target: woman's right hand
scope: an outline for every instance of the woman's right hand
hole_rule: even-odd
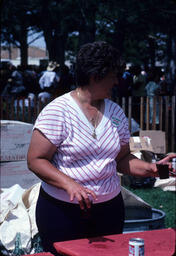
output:
[[[71,179],[70,180],[65,187],[65,189],[69,195],[70,197],[70,201],[74,201],[72,200],[77,199],[79,203],[81,209],[83,210],[87,208],[91,208],[91,202],[90,197],[91,197],[95,200],[97,200],[97,197],[95,193],[91,190],[85,187],[84,187],[78,183]]]
[[[91,197],[96,200],[97,198],[96,194],[91,190],[81,185],[65,174],[60,171],[54,166],[50,163],[53,156],[57,149],[40,131],[34,130],[28,152],[28,168],[36,174],[40,178],[47,183],[52,185],[58,188],[62,188],[68,193],[70,197],[70,201],[77,199],[80,205],[80,209],[91,208]]]

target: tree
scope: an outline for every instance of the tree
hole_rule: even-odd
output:
[[[2,43],[9,44],[11,44],[15,46],[20,49],[21,57],[21,66],[25,67],[27,66],[28,52],[28,44],[27,40],[29,31],[31,26],[30,23],[30,9],[31,7],[30,0],[26,1],[27,0],[17,0],[14,2],[13,0],[9,0],[7,1],[2,3],[1,10],[1,39]]]
[[[150,0],[146,1],[130,0],[108,0],[88,0],[56,0],[16,0],[14,4],[12,0],[8,0],[6,5],[3,9],[2,28],[3,41],[11,42],[21,48],[22,57],[25,64],[26,60],[25,54],[27,46],[26,37],[31,29],[35,31],[43,33],[49,55],[49,59],[63,64],[65,59],[65,52],[71,52],[75,55],[82,44],[98,40],[103,40],[107,41],[116,47],[122,54],[127,61],[132,62],[146,66],[155,66],[156,60],[164,61],[164,56],[168,64],[168,69],[170,69],[171,63],[176,63],[176,29],[175,31],[176,17],[175,4],[173,0]]]
[[[70,32],[74,31],[75,25],[74,11],[76,6],[74,2],[70,0],[65,1],[63,0],[59,1],[49,0],[36,0],[33,4],[33,11],[32,16],[34,21],[34,25],[37,30],[42,31],[44,36],[49,56],[49,60],[56,61],[62,65],[64,64],[65,56],[65,52],[68,36]]]
[[[77,9],[78,14],[77,18],[78,22],[77,21],[78,25],[77,28],[79,32],[79,47],[84,44],[87,43],[95,41],[96,27],[96,16],[99,6],[99,1],[97,0],[91,0],[89,1],[83,0],[79,1],[77,1],[77,6],[79,6]]]
[[[149,65],[154,66],[158,58],[164,57],[166,44],[167,42],[166,38],[168,38],[168,44],[171,46],[171,40],[172,42],[172,47],[168,47],[168,50],[174,48],[174,40],[176,32],[175,28],[176,22],[175,23],[176,6],[173,0],[167,1],[152,0],[144,1],[131,0],[123,1],[110,0],[108,1],[101,1],[101,2],[98,20],[99,20],[98,27],[99,34],[111,41],[114,46],[118,48],[120,52],[124,55],[126,60],[139,63],[144,63],[145,67]],[[172,53],[167,52],[167,56],[172,55],[172,60],[174,51],[172,49]]]

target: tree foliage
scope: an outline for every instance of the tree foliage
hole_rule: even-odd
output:
[[[2,20],[1,25],[2,42],[12,43],[21,48],[26,45],[26,39],[28,31],[32,29],[37,32],[42,32],[45,40],[50,60],[56,60],[63,65],[65,58],[65,52],[74,55],[82,44],[96,40],[106,40],[115,46],[122,53],[126,60],[135,63],[154,66],[156,60],[167,61],[168,68],[171,61],[176,62],[176,32],[175,28],[176,22],[176,5],[174,0],[150,0],[146,1],[130,0],[87,0],[22,0],[8,0],[3,2]]]
[[[6,43],[7,44],[11,44],[15,46],[20,49],[21,53],[21,64],[24,66],[28,65],[27,64],[27,53],[28,45],[27,41],[28,33],[31,28],[31,18],[30,16],[31,0],[25,1],[27,0],[20,0],[12,1],[14,0],[10,0],[6,1],[1,2],[1,41]]]

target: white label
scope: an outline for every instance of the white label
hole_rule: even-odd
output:
[[[136,137],[138,136],[134,137],[133,136],[134,143],[140,143],[140,137]]]

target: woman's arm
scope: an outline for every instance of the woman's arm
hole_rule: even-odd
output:
[[[121,150],[116,159],[117,163],[117,170],[120,172],[134,176],[147,177],[151,176],[152,177],[158,176],[158,174],[156,164],[152,163],[149,163],[139,159],[130,153],[130,149],[129,144],[127,144],[123,146],[122,145]]]
[[[130,149],[129,144],[127,144],[123,146],[122,145],[121,150],[116,159],[117,163],[117,170],[120,172],[134,176],[147,177],[155,177],[159,176],[156,164],[167,164],[171,170],[171,163],[170,161],[174,158],[176,158],[176,153],[172,153],[167,156],[161,160],[155,163],[149,163],[139,159],[130,153]]]
[[[80,205],[81,209],[84,209],[84,202],[89,209],[90,206],[90,201],[88,195],[91,195],[96,200],[96,196],[94,192],[82,186],[76,182],[71,178],[60,171],[55,167],[50,162],[53,156],[57,149],[56,146],[51,143],[39,130],[35,129],[33,132],[27,156],[28,168],[33,172],[41,179],[47,183],[52,185],[58,188],[64,189],[68,193],[70,197],[70,201],[73,201],[76,197]]]

